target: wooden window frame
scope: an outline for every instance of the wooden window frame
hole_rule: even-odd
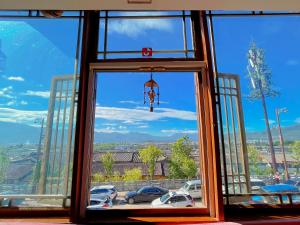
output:
[[[219,154],[216,109],[214,94],[214,79],[212,71],[206,17],[204,12],[192,11],[192,18],[195,54],[196,59],[143,59],[97,60],[97,52],[99,29],[99,25],[98,12],[85,12],[84,20],[83,43],[79,89],[77,121],[76,131],[71,203],[71,221],[75,223],[99,220],[114,221],[118,220],[158,222],[167,221],[171,222],[188,221],[218,221],[224,219],[223,211]],[[200,157],[203,161],[201,170],[204,174],[205,191],[208,197],[203,200],[208,207],[204,209],[147,209],[125,210],[109,210],[105,211],[105,218],[94,217],[88,214],[86,210],[87,199],[89,191],[91,160],[93,137],[94,114],[96,85],[95,72],[100,71],[142,71],[150,70],[163,71],[199,71],[195,73],[195,86],[197,98],[197,105],[200,148],[204,149]]]

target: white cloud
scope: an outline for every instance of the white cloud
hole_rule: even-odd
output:
[[[33,126],[38,126],[34,123],[37,118],[45,117],[47,115],[47,111],[33,111],[21,110],[10,108],[0,108],[0,121],[3,122],[19,123],[28,125]]]
[[[109,29],[108,30],[113,33],[123,34],[133,38],[135,38],[141,35],[145,35],[147,30],[167,31],[171,31],[172,27],[171,20],[167,19],[121,19],[119,20],[111,20],[108,25]],[[161,13],[157,12],[150,13],[148,12],[131,12],[129,13],[122,13],[122,15],[126,16],[131,15],[140,16],[151,15],[149,14],[161,15]]]
[[[36,91],[28,90],[24,93],[23,94],[23,95],[30,96],[34,96],[44,98],[49,98],[50,96],[50,92],[48,91]]]
[[[136,128],[138,128],[145,129],[143,128],[148,128],[150,126],[148,125],[141,125]]]
[[[269,121],[269,125],[272,125],[276,123],[276,121],[271,119],[267,120]],[[265,121],[264,117],[263,119],[260,120]]]
[[[182,130],[174,129],[171,129],[167,130],[161,130],[162,133],[167,133],[171,135],[172,134],[178,134],[176,133],[185,134],[197,134],[198,132],[198,130]]]
[[[6,78],[9,80],[16,81],[24,81],[24,78],[20,76],[11,76]]]
[[[286,65],[291,66],[295,66],[300,65],[300,61],[299,60],[291,59],[287,61],[286,64]]]
[[[28,105],[28,102],[27,101],[23,101],[23,100],[19,103],[22,105]]]
[[[131,104],[136,105],[141,104],[141,102],[129,100],[125,101],[119,101],[119,103],[124,104]]]
[[[16,104],[16,101],[14,100],[9,101],[6,105],[8,106],[11,106]]]
[[[269,119],[269,124],[272,125],[276,123],[276,121],[274,120]]]
[[[117,126],[119,124],[113,123],[104,123],[101,125],[106,126]]]
[[[114,127],[108,127],[110,126],[104,128],[100,128],[94,129],[95,132],[102,133],[129,133],[129,131],[124,127],[123,127],[120,129],[118,129]]]
[[[152,121],[159,120],[165,118],[177,119],[182,120],[187,120],[191,121],[196,120],[196,113],[191,111],[180,110],[168,108],[156,108],[154,112],[149,112],[148,109],[135,109],[125,108],[109,107],[105,107],[97,106],[96,109],[96,115],[95,115],[97,119],[102,119],[118,121],[123,121],[123,123],[128,124],[133,124],[137,122]]]
[[[13,94],[12,89],[13,91],[13,87],[11,86],[7,86],[9,87],[5,87],[1,89],[0,90],[0,97],[9,98],[9,99],[13,99],[15,97],[11,94]]]
[[[169,104],[169,102],[167,101],[160,101],[160,104]]]

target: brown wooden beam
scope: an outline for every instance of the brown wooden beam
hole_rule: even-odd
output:
[[[71,221],[75,223],[79,221],[85,214],[85,206],[83,204],[86,197],[85,193],[89,192],[87,184],[89,177],[89,171],[85,162],[86,157],[87,155],[85,146],[86,140],[89,136],[90,129],[86,130],[86,124],[93,124],[86,121],[93,118],[88,117],[88,88],[90,80],[89,71],[89,64],[97,60],[99,26],[99,12],[95,11],[84,11],[84,19],[82,43],[80,73],[78,98],[77,115],[76,125],[75,142],[73,168],[71,202]]]
[[[204,144],[206,148],[207,160],[207,172],[208,198],[207,202],[210,209],[211,216],[215,217],[220,220],[224,220],[222,188],[221,173],[219,142],[217,116],[216,99],[214,81],[215,77],[213,71],[212,58],[210,50],[209,34],[206,15],[204,11],[192,11],[191,16],[193,29],[195,56],[198,60],[205,61],[207,64],[207,69],[200,73],[196,77],[196,79],[199,91],[199,98],[201,99],[200,106],[203,114],[200,119],[200,123],[202,132],[202,144]]]

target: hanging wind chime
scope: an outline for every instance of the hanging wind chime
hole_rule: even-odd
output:
[[[149,103],[150,108],[149,109],[150,112],[153,112],[153,106],[155,102],[155,98],[157,95],[157,105],[159,105],[159,98],[160,94],[159,91],[159,87],[158,83],[154,80],[153,81],[152,74],[152,70],[151,73],[150,80],[146,82],[145,81],[144,88],[144,104],[146,104],[146,95],[148,95]],[[156,88],[156,93],[155,91]]]

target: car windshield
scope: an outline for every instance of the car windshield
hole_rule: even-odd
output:
[[[96,190],[92,190],[91,193],[93,194],[106,193],[110,191],[106,189],[105,189],[94,189]]]
[[[141,193],[146,189],[148,188],[145,187],[143,187],[139,189],[138,188],[137,193]]]
[[[109,198],[108,197],[107,195],[101,195],[96,198],[100,201],[105,201]]]
[[[183,187],[183,189],[188,190],[189,188],[189,184],[186,183]]]
[[[168,193],[160,197],[160,201],[163,202],[165,202],[170,196],[170,194]]]
[[[251,182],[251,186],[265,186],[265,183],[261,181],[253,181],[255,182]]]

